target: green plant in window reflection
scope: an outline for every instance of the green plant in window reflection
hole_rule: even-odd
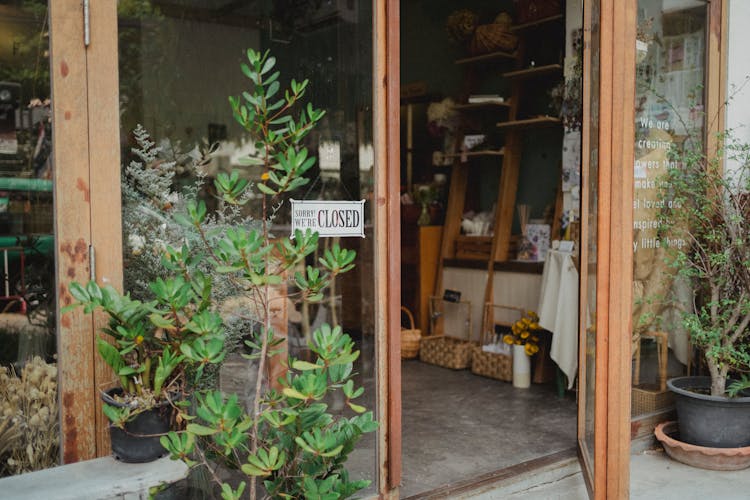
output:
[[[143,129],[136,129],[140,159],[129,167],[131,187],[141,195],[134,200],[149,199],[152,211],[166,204],[170,207],[163,215],[182,229],[159,252],[161,266],[140,301],[93,284],[71,286],[72,295],[90,311],[101,306],[112,319],[106,332],[115,338],[115,345],[99,342],[100,353],[120,378],[121,385],[131,394],[168,398],[174,388],[195,400],[194,407],[175,405],[182,426],[161,440],[174,458],[206,470],[217,483],[223,483],[215,464],[239,470],[250,477],[249,488],[244,481],[236,488],[220,484],[223,498],[256,497],[258,477],[270,498],[347,498],[370,483],[350,480],[344,464],[362,434],[377,429],[371,412],[353,401],[364,392],[354,384],[354,364],[359,355],[351,338],[338,327],[322,326],[314,332],[309,346],[313,361],[287,359],[285,342],[274,330],[272,304],[292,298],[310,302],[320,301],[334,278],[354,268],[355,252],[333,245],[315,262],[311,261],[319,243],[317,233],[296,231],[293,238],[272,238],[270,223],[287,194],[309,183],[305,175],[316,162],[301,142],[325,113],[301,102],[309,81],[293,81],[282,91],[273,56],[249,50],[242,70],[252,87],[239,97],[229,98],[234,117],[254,140],[255,152],[244,163],[262,167],[261,181],[252,184],[242,172],[218,173],[214,185],[220,205],[230,214],[223,217],[195,195],[172,199],[169,166],[158,162],[154,144]],[[251,412],[247,413],[236,395],[201,389],[207,370],[219,363],[227,349],[227,321],[217,312],[224,307],[227,297],[215,291],[224,288],[239,296],[248,326],[246,346],[257,369]],[[262,210],[256,223],[229,224],[251,198],[251,193],[260,193]],[[341,392],[351,415],[331,412],[327,402],[334,392]],[[133,410],[109,410],[110,419],[117,424],[132,417]],[[150,179],[147,165],[159,166],[162,176]],[[153,235],[143,233],[142,247]],[[137,227],[137,216],[129,227]]]

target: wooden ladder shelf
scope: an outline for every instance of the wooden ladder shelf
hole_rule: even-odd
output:
[[[498,52],[460,59],[454,63],[467,67],[467,81],[473,80],[476,66],[503,63],[509,61],[514,62],[515,68],[502,74],[510,84],[510,97],[501,103],[463,104],[456,106],[460,112],[481,109],[491,112],[501,109],[507,109],[507,119],[496,124],[498,128],[504,131],[504,147],[498,150],[457,153],[454,156],[445,221],[435,282],[435,296],[440,297],[443,293],[443,269],[451,259],[485,261],[487,273],[484,302],[493,303],[495,263],[507,261],[511,258],[512,229],[520,171],[524,131],[533,128],[561,126],[560,118],[546,116],[519,118],[519,108],[529,78],[562,77],[562,65],[554,64],[527,68],[523,67],[525,52],[524,34],[535,26],[522,25],[513,29],[519,36],[518,48],[514,53]],[[502,156],[492,237],[461,236],[461,222],[466,200],[470,166],[468,162],[470,157],[486,154]],[[559,22],[563,16],[556,16],[539,23]],[[431,334],[440,334],[444,332],[438,331]]]

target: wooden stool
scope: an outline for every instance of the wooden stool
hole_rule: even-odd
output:
[[[635,365],[633,375],[633,385],[636,386],[640,383],[640,340],[644,338],[651,338],[656,340],[657,344],[658,375],[659,379],[659,391],[666,391],[667,370],[668,358],[668,333],[660,331],[653,331],[641,334],[635,345],[634,349]]]

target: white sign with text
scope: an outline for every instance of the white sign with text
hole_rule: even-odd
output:
[[[294,238],[294,232],[298,229],[304,232],[308,229],[318,232],[321,237],[365,237],[364,230],[364,210],[365,200],[355,201],[342,201],[332,200],[328,201],[316,200],[295,200],[291,199],[291,237]]]

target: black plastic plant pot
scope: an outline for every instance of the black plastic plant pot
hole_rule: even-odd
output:
[[[680,440],[698,446],[718,448],[738,448],[750,446],[750,397],[737,397],[733,398],[710,396],[711,381],[710,377],[680,377],[667,381],[670,390],[675,393],[675,399],[679,430]]]
[[[115,459],[127,463],[143,463],[153,461],[166,455],[166,451],[160,442],[161,435],[167,433],[170,429],[169,407],[160,407],[151,409],[138,414],[131,420],[126,422],[123,429],[110,424],[110,433],[112,453]],[[112,397],[122,393],[122,389],[116,388],[108,391],[101,396],[106,404],[121,407],[125,405],[117,401]]]

